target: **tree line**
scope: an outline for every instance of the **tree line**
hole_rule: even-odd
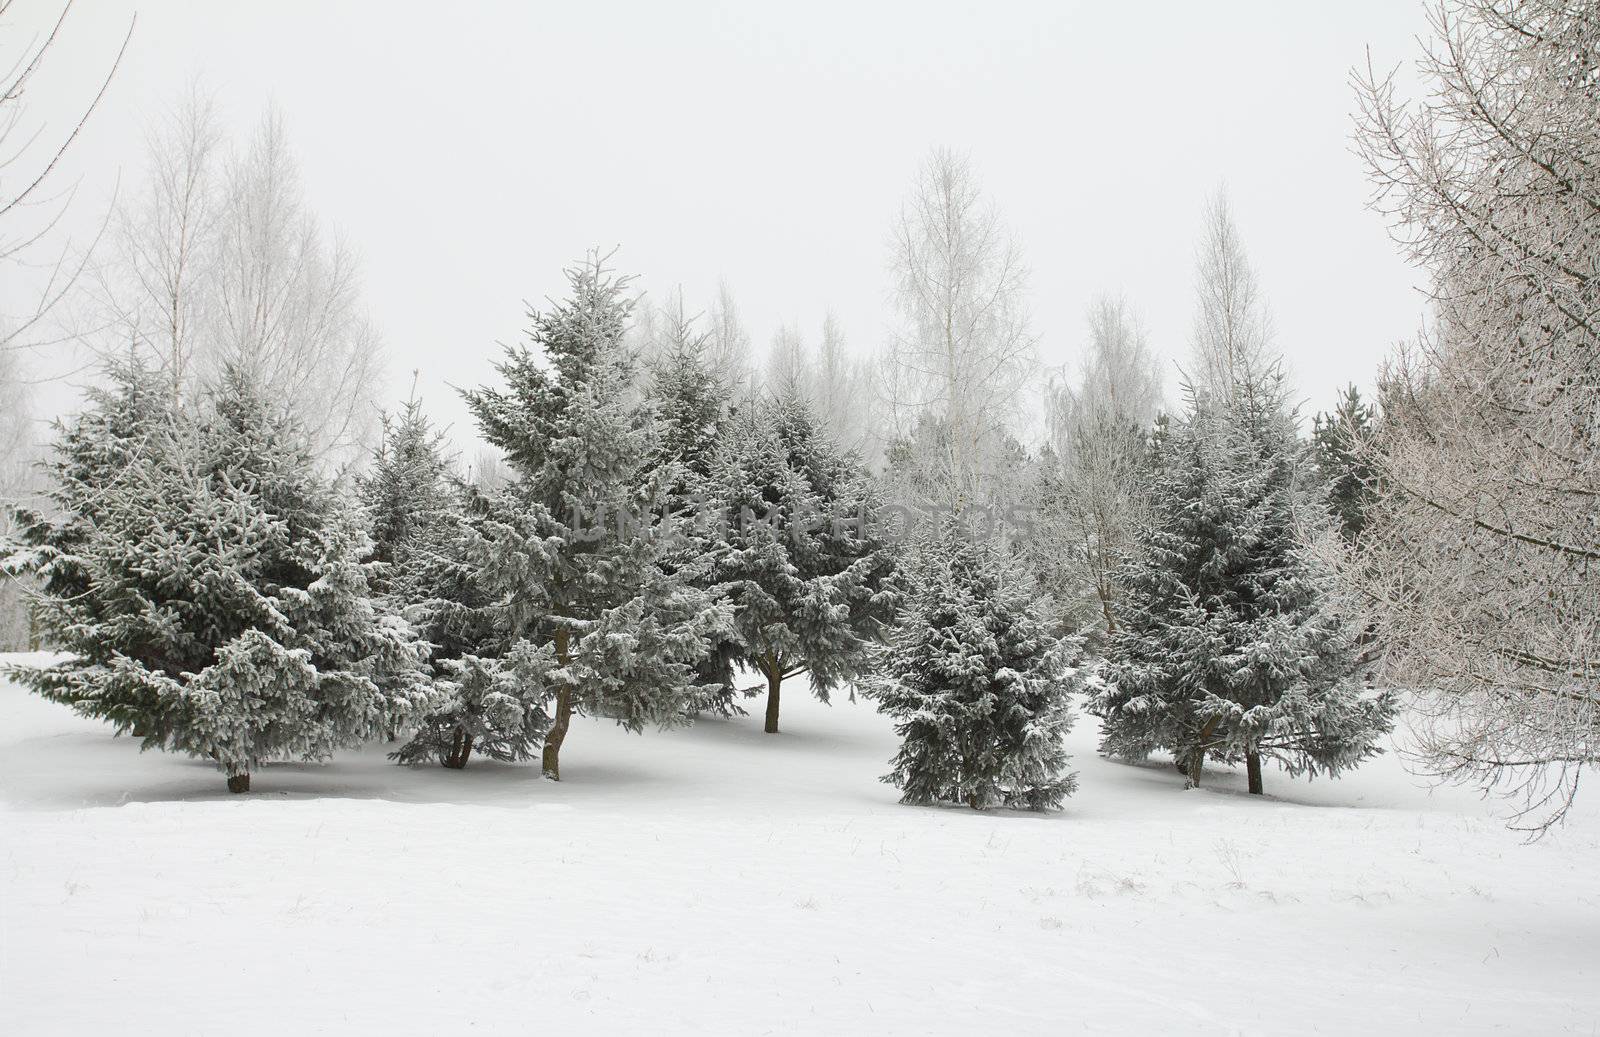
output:
[[[1079,369],[1046,372],[1029,322],[1023,253],[963,155],[935,150],[890,225],[896,332],[873,364],[852,356],[830,317],[815,351],[787,327],[758,366],[725,285],[707,316],[689,315],[680,294],[652,305],[598,253],[572,267],[562,299],[530,314],[527,338],[502,356],[496,382],[462,394],[500,472],[468,479],[415,396],[383,423],[373,455],[353,465],[345,383],[369,385],[370,337],[355,320],[345,268],[298,204],[275,119],[239,155],[217,163],[205,118],[172,121],[149,210],[118,225],[126,253],[102,283],[127,339],[82,413],[58,425],[47,508],[20,511],[4,567],[30,586],[44,631],[66,661],[12,671],[37,690],[161,748],[214,758],[235,788],[264,763],[386,737],[398,762],[535,759],[556,780],[574,716],[605,716],[634,731],[735,712],[764,695],[764,729],[779,732],[784,683],[803,674],[815,695],[863,694],[892,719],[903,745],[887,777],[909,801],[1053,808],[1076,787],[1060,742],[1078,701],[1101,721],[1101,752],[1130,760],[1168,752],[1187,786],[1201,785],[1206,762],[1245,765],[1249,791],[1263,793],[1265,759],[1296,775],[1336,775],[1372,756],[1403,712],[1425,769],[1514,791],[1535,827],[1561,816],[1593,754],[1600,356],[1600,191],[1586,158],[1597,134],[1595,15],[1539,0],[1442,3],[1421,71],[1434,90],[1416,104],[1371,69],[1356,75],[1358,138],[1383,211],[1430,286],[1429,323],[1380,373],[1370,401],[1353,386],[1307,426],[1294,403],[1259,281],[1224,195],[1208,205],[1196,266],[1194,323],[1175,401],[1131,304],[1115,295],[1095,300]]]

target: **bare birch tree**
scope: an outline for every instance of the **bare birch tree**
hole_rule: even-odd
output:
[[[766,389],[775,393],[798,391],[809,398],[811,387],[810,360],[802,333],[793,324],[785,324],[780,326],[774,334],[764,367],[763,380]]]
[[[1258,383],[1276,361],[1271,349],[1272,327],[1258,279],[1233,220],[1226,193],[1219,190],[1205,208],[1203,237],[1197,251],[1195,282],[1196,307],[1191,340],[1192,357],[1188,379],[1196,390],[1234,405],[1241,390]]]
[[[1414,691],[1421,758],[1438,774],[1514,795],[1518,824],[1540,829],[1563,816],[1600,749],[1600,183],[1600,10],[1551,0],[1452,0],[1431,9],[1433,34],[1418,65],[1429,90],[1419,102],[1399,97],[1392,74],[1357,73],[1359,140],[1375,185],[1375,207],[1391,217],[1403,250],[1431,278],[1431,328],[1386,373],[1382,432],[1373,452],[1379,497],[1347,570],[1370,604],[1390,678]]]
[[[835,444],[845,450],[865,453],[869,445],[869,373],[865,362],[849,353],[840,321],[830,312],[825,315],[818,347],[810,362],[810,395],[819,417],[828,429]]]
[[[747,394],[754,386],[754,372],[751,354],[751,337],[741,321],[737,305],[728,284],[724,281],[719,284],[717,297],[707,314],[706,358],[711,368],[717,372],[733,397],[738,398]]]
[[[97,294],[110,315],[105,322],[117,347],[136,342],[148,350],[169,379],[175,404],[192,385],[197,350],[203,351],[216,319],[214,274],[220,258],[217,232],[223,139],[213,98],[194,82],[186,94],[164,112],[147,131],[146,182],[124,200],[115,214],[109,261],[97,268]]]
[[[1020,249],[1004,225],[994,205],[985,198],[966,158],[939,148],[926,159],[892,227],[890,266],[901,326],[888,345],[878,387],[902,431],[915,428],[923,416],[932,415],[944,430],[938,450],[946,497],[957,506],[978,500],[995,456],[1016,421],[1019,399],[1038,363],[1025,300],[1028,273]]]
[[[246,370],[295,421],[316,454],[333,467],[358,458],[376,430],[382,374],[381,344],[362,307],[359,265],[351,249],[327,236],[305,205],[300,178],[281,118],[269,110],[245,148],[234,151],[221,128],[213,99],[196,85],[149,127],[144,175],[118,205],[112,243],[94,278],[96,321],[106,329],[107,351],[141,348],[167,374],[175,402],[231,365]]]
[[[219,222],[219,252],[214,349],[204,359],[212,370],[225,363],[247,370],[291,411],[322,457],[352,458],[371,436],[377,418],[381,354],[377,333],[361,308],[359,265],[354,254],[341,240],[326,238],[314,217],[305,208],[298,168],[291,154],[281,116],[269,110],[248,147],[230,162]]]
[[[1046,420],[1050,451],[1045,458],[1034,518],[1035,534],[1024,546],[1070,626],[1079,624],[1080,603],[1092,606],[1096,623],[1107,632],[1116,630],[1116,588],[1112,574],[1131,547],[1134,531],[1146,507],[1144,468],[1147,434],[1162,404],[1162,378],[1139,321],[1122,298],[1102,295],[1091,303],[1087,320],[1089,342],[1075,379],[1055,378],[1046,393]]]

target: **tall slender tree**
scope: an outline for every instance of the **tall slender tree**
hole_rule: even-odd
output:
[[[1097,627],[1107,634],[1116,628],[1117,591],[1113,573],[1131,547],[1133,532],[1147,509],[1147,437],[1162,402],[1161,378],[1139,323],[1121,298],[1103,296],[1089,310],[1089,345],[1076,380],[1056,382],[1046,396],[1048,445],[1035,466],[1035,483],[1030,489],[1033,531],[1020,547],[1043,586],[1052,596],[1064,625],[1079,629]]]
[[[1019,402],[1038,361],[1025,298],[1028,273],[1020,249],[983,193],[968,160],[946,149],[937,149],[928,157],[892,227],[891,265],[901,323],[884,358],[879,397],[899,426],[890,438],[905,440],[927,412],[946,428],[939,467],[943,502],[956,505],[977,503],[985,494],[991,458],[1013,428]]]
[[[641,406],[636,360],[625,345],[630,308],[627,279],[615,276],[598,253],[568,271],[571,296],[545,312],[532,313],[531,348],[511,348],[498,368],[506,387],[485,387],[463,394],[486,439],[504,452],[515,477],[488,500],[482,529],[483,585],[507,652],[529,641],[544,660],[551,722],[542,744],[545,776],[560,780],[560,755],[574,716],[587,711],[611,717],[630,730],[680,721],[696,690],[696,667],[730,625],[729,610],[672,561],[682,556],[683,533],[660,516],[684,470],[676,463],[660,464],[659,429]]]

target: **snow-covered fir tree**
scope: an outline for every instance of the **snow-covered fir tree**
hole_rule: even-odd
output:
[[[390,756],[407,765],[433,759],[452,770],[464,768],[474,754],[504,762],[526,762],[538,753],[549,725],[550,671],[555,668],[554,656],[521,635],[515,596],[505,589],[530,576],[525,559],[546,560],[534,520],[500,507],[474,487],[460,485],[449,509],[419,531],[410,548],[402,583],[407,596],[405,614],[431,648],[429,660],[436,696],[434,706],[419,718],[411,739]]]
[[[709,476],[710,461],[729,407],[729,390],[717,372],[712,370],[707,356],[708,334],[696,331],[691,321],[680,316],[670,325],[663,350],[650,365],[648,395],[658,421],[655,449],[661,461],[680,464],[684,469],[684,489],[692,492],[700,488],[694,484]]]
[[[355,514],[319,476],[297,433],[237,370],[226,371],[196,417],[148,402],[157,381],[135,364],[110,371],[111,388],[95,396],[88,412],[62,432],[52,467],[59,518],[23,515],[20,550],[11,552],[7,565],[41,579],[40,617],[52,644],[67,654],[60,663],[16,668],[13,674],[44,696],[141,736],[142,745],[212,759],[226,774],[230,791],[248,791],[251,771],[274,759],[320,759],[426,707],[431,692],[420,670],[423,648],[403,621],[373,606],[370,584],[374,566],[361,561],[371,546]]]
[[[715,523],[717,493],[710,480],[712,464],[733,406],[728,387],[708,359],[710,336],[697,330],[691,320],[683,316],[680,308],[665,321],[657,336],[663,340],[650,367],[648,398],[656,424],[656,452],[660,464],[678,466],[678,478],[667,490],[666,508],[683,540],[665,560],[668,568],[707,592],[719,591],[710,567],[702,561],[717,543]],[[733,683],[738,649],[730,629],[697,664],[696,692],[688,706],[690,714],[744,715]]]
[[[1313,494],[1302,485],[1292,420],[1281,405],[1275,371],[1239,388],[1233,404],[1197,400],[1187,418],[1162,430],[1150,521],[1139,531],[1137,553],[1118,574],[1126,598],[1118,626],[1106,642],[1104,670],[1093,680],[1089,709],[1102,718],[1102,753],[1138,759],[1157,749],[1170,750],[1191,787],[1199,786],[1204,761],[1246,762],[1250,792],[1262,793],[1261,759],[1276,758],[1290,774],[1336,774],[1377,752],[1376,740],[1392,726],[1392,698],[1366,690],[1358,672],[1356,645],[1360,628],[1337,598],[1330,573],[1314,559],[1297,530],[1326,522]]]
[[[414,392],[396,415],[383,416],[381,437],[368,470],[358,480],[360,498],[367,510],[373,549],[373,559],[389,567],[381,582],[385,588],[392,588],[403,598],[407,597],[404,584],[410,572],[414,552],[429,539],[433,526],[446,521],[458,504],[459,486],[454,459],[448,452],[444,432],[434,428]]]
[[[86,390],[85,407],[71,422],[53,422],[55,441],[51,452],[41,465],[51,504],[45,512],[19,507],[12,516],[11,545],[26,548],[7,559],[5,570],[15,576],[27,571],[38,577],[45,597],[64,600],[80,599],[89,592],[91,573],[73,560],[95,534],[96,518],[114,493],[119,493],[137,464],[146,461],[154,444],[165,443],[172,435],[173,415],[169,381],[136,351],[107,361],[103,385],[92,385]],[[146,733],[139,717],[130,718],[128,730],[140,738]],[[40,613],[34,610],[30,624],[37,638]]]
[[[681,721],[698,688],[696,666],[730,627],[730,609],[702,588],[698,574],[684,570],[684,532],[661,518],[672,488],[683,483],[682,465],[661,461],[658,426],[641,404],[636,361],[624,342],[630,312],[626,280],[614,274],[596,254],[568,272],[572,295],[548,311],[532,314],[531,346],[510,349],[498,368],[506,387],[484,387],[464,394],[487,440],[503,451],[515,477],[504,489],[482,499],[482,514],[472,521],[471,548],[484,648],[496,659],[515,661],[528,685],[544,689],[550,720],[543,738],[543,773],[559,781],[560,755],[574,714],[591,713],[610,717],[630,730]]]
[[[1373,411],[1353,384],[1343,390],[1333,412],[1317,415],[1314,420],[1311,445],[1316,468],[1324,484],[1328,504],[1346,541],[1354,543],[1365,526],[1367,513],[1375,496],[1375,471],[1365,451],[1374,431]]]
[[[997,806],[1052,809],[1076,788],[1062,741],[1073,721],[1066,664],[1073,644],[1055,639],[1032,599],[1032,582],[994,538],[977,536],[967,523],[953,516],[918,534],[902,576],[910,590],[876,671],[862,687],[894,721],[902,745],[885,780],[902,790],[905,804],[963,803],[975,809]]]
[[[817,424],[803,395],[794,389],[753,401],[732,418],[712,466],[711,484],[721,515],[710,575],[734,603],[737,634],[733,657],[763,675],[767,688],[764,730],[778,734],[783,680],[808,673],[813,692],[824,702],[838,685],[862,673],[894,613],[893,555],[880,530],[876,502],[856,455],[839,453]]]
[[[434,429],[414,396],[396,417],[385,421],[382,441],[360,485],[373,532],[375,560],[382,562],[383,588],[430,648],[428,664],[435,694],[430,708],[416,720],[411,738],[390,756],[403,764],[432,760],[452,769],[464,768],[474,755],[507,762],[527,761],[537,752],[548,724],[543,672],[536,654],[503,638],[486,608],[492,600],[483,580],[482,532],[473,521],[485,511],[481,495],[457,477],[442,434]]]

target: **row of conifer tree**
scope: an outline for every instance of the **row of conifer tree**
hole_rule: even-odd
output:
[[[326,475],[294,426],[244,369],[191,393],[133,358],[114,364],[82,413],[57,428],[49,508],[21,512],[3,567],[32,586],[37,617],[59,659],[11,671],[38,692],[159,748],[214,760],[235,792],[271,760],[314,759],[381,737],[400,763],[539,760],[557,781],[574,716],[605,716],[633,731],[737,711],[764,693],[766,732],[778,733],[785,683],[802,674],[817,697],[860,692],[894,720],[902,745],[888,776],[908,802],[1055,808],[1076,786],[1063,745],[1078,693],[1103,723],[1102,751],[1131,759],[1165,750],[1195,786],[1206,760],[1247,764],[1251,792],[1261,792],[1264,757],[1295,773],[1335,774],[1369,756],[1392,721],[1394,702],[1362,681],[1363,630],[1340,601],[1314,542],[1359,524],[1364,483],[1346,443],[1366,412],[1353,396],[1303,444],[1271,370],[1223,393],[1192,396],[1186,413],[1145,430],[1138,478],[1151,489],[1136,548],[1118,571],[1118,612],[1104,633],[1087,638],[1052,609],[1020,528],[972,520],[978,502],[957,494],[902,507],[894,483],[836,444],[797,385],[733,395],[691,340],[643,362],[629,346],[629,285],[596,258],[569,271],[569,297],[532,317],[526,345],[506,350],[497,384],[464,393],[482,437],[504,454],[511,476],[496,487],[461,480],[441,434],[413,398],[386,426],[381,449],[353,483]]]

